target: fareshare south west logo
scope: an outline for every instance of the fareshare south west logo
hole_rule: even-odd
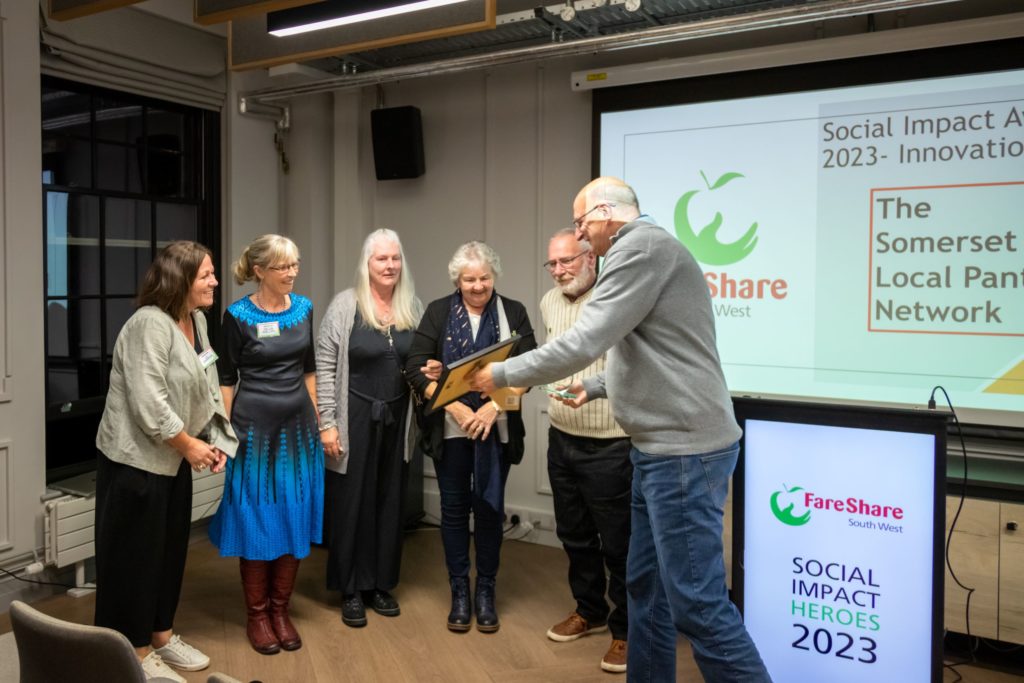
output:
[[[699,171],[706,189],[693,189],[686,192],[676,202],[674,220],[676,237],[705,268],[703,276],[714,304],[715,318],[749,319],[756,316],[759,303],[786,300],[790,285],[784,277],[764,275],[757,271],[756,258],[745,262],[758,244],[759,223],[755,220],[737,240],[723,243],[719,235],[726,219],[718,208],[745,206],[754,206],[757,211],[762,200],[756,196],[744,198],[743,184],[748,182],[742,173],[727,171],[711,183],[704,171]],[[693,214],[707,216],[715,210],[713,218],[699,230],[694,229]],[[726,229],[726,234],[732,233],[732,229]]]
[[[775,491],[770,498],[770,504],[771,510],[775,517],[781,522],[790,526],[801,526],[809,522],[812,513],[809,509],[799,516],[794,513],[794,509],[796,504],[790,497],[798,492],[803,491],[802,487],[797,486],[790,488],[783,484],[784,491]],[[783,508],[780,503],[780,498],[789,503]],[[803,497],[796,496],[797,500]]]
[[[825,514],[836,513],[846,517],[849,526],[874,529],[897,533],[904,533],[904,527],[896,522],[903,521],[906,516],[905,508],[900,505],[875,503],[856,496],[851,496],[844,498],[834,498],[818,494],[799,486],[789,487],[783,483],[783,490],[773,492],[770,498],[770,508],[775,517],[781,522],[789,526],[802,526],[810,521],[812,510],[818,510]],[[798,505],[803,514],[795,513]]]
[[[677,201],[674,214],[675,229],[677,237],[683,245],[687,247],[698,261],[707,265],[722,266],[736,263],[747,257],[754,249],[758,241],[756,235],[758,224],[756,220],[739,239],[726,243],[719,241],[718,234],[724,220],[721,211],[716,211],[714,218],[697,232],[692,226],[689,213],[691,200],[697,195],[706,190],[696,189],[685,192]],[[742,173],[730,172],[722,174],[714,183],[710,183],[704,172],[700,171],[707,193],[713,193],[716,200],[722,195],[722,200],[727,193],[723,190],[730,182],[744,177]]]

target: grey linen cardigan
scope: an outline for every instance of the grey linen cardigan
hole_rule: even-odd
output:
[[[350,452],[349,443],[348,407],[349,389],[348,354],[349,340],[354,323],[357,304],[354,288],[349,288],[337,294],[326,311],[320,326],[316,344],[316,379],[317,405],[321,426],[335,424],[338,430],[342,453],[340,458],[325,457],[325,468],[341,474],[346,474]],[[410,461],[417,436],[414,417],[415,406],[410,391],[410,403],[403,428],[406,438],[404,457],[405,463]]]
[[[184,431],[195,438],[202,434],[204,440],[233,457],[237,448],[238,441],[224,409],[215,363],[204,369],[195,350],[178,328],[172,317],[155,306],[145,306],[138,309],[123,326],[115,343],[109,389],[95,444],[110,460],[160,475],[175,476],[184,457],[165,441]],[[200,344],[204,349],[209,348],[205,316],[195,311],[192,316]]]

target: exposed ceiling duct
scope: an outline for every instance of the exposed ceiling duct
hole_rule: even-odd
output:
[[[683,41],[853,17],[882,12],[906,11],[936,5],[961,3],[965,0],[819,0],[757,10],[666,25],[655,25],[631,31],[564,40],[391,67],[343,74],[303,84],[257,90],[240,95],[240,101],[257,102],[277,101],[304,95],[357,88],[396,81],[574,56],[599,54],[613,51],[661,45]],[[575,4],[578,14],[584,3],[578,0]],[[611,0],[607,5],[622,4],[622,0]],[[589,0],[588,6],[606,5]]]

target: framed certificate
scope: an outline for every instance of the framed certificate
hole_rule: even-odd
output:
[[[426,414],[430,414],[461,397],[472,390],[468,381],[468,377],[473,371],[490,363],[503,361],[508,357],[521,337],[513,336],[495,344],[480,350],[455,362],[444,368],[437,384],[437,388],[426,407]]]

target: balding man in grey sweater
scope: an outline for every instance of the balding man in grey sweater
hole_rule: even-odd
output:
[[[586,239],[605,261],[591,300],[572,329],[538,349],[476,372],[475,389],[486,391],[505,386],[530,386],[557,380],[587,366],[607,350],[606,372],[569,389],[577,393],[576,404],[607,396],[616,419],[631,438],[634,469],[631,536],[627,568],[629,627],[628,669],[630,681],[674,681],[676,630],[690,640],[695,658],[706,681],[738,683],[771,681],[768,673],[727,592],[721,541],[723,508],[730,476],[737,462],[739,431],[717,353],[713,311],[702,273],[689,251],[640,211],[634,191],[620,179],[604,177],[593,180],[580,191],[572,205],[577,239]]]

